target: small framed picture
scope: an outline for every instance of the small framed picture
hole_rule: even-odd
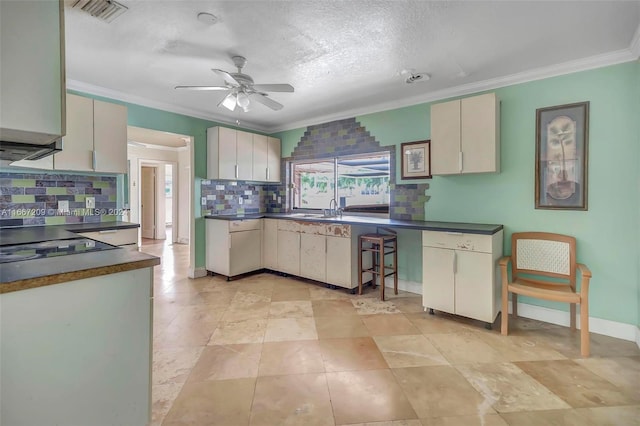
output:
[[[572,104],[536,109],[536,120],[535,209],[546,209],[587,210],[587,190],[589,101]]]
[[[430,140],[425,140],[421,141],[407,142],[401,144],[401,167],[402,165],[401,179],[426,179],[431,178],[430,163]]]

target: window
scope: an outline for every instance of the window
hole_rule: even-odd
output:
[[[387,213],[390,199],[389,183],[390,179],[390,156],[388,152],[382,152],[314,161],[294,162],[291,169],[293,209],[327,209],[332,199],[336,199],[338,206],[348,211],[375,212]]]

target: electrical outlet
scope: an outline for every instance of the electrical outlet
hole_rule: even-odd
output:
[[[91,209],[95,208],[95,197],[86,197],[85,200],[85,206],[87,209]]]
[[[281,201],[281,197],[279,197],[281,196],[277,197],[277,201],[280,205]]]
[[[274,193],[273,192],[272,197],[273,201],[276,201],[276,194]]]
[[[201,197],[201,205],[206,205],[207,201],[206,197]]]
[[[60,200],[62,201],[58,201],[58,210],[62,212],[69,212],[69,201],[67,200]]]
[[[243,198],[241,195],[238,200],[238,204],[241,205],[243,204]]]

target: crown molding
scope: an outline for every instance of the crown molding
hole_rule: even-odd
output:
[[[270,134],[353,117],[376,113],[456,97],[523,83],[574,73],[637,60],[640,55],[640,25],[629,48],[553,65],[534,69],[498,78],[480,81],[402,99],[334,113],[288,123],[279,126],[269,127],[260,126],[250,122],[243,123],[243,128]],[[156,101],[141,97],[74,80],[67,79],[67,88],[94,95],[184,115],[235,127],[236,123],[230,121],[226,118],[198,110]]]

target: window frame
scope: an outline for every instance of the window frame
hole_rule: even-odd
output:
[[[380,150],[371,152],[345,155],[339,156],[330,156],[322,158],[302,159],[290,161],[288,165],[289,177],[287,184],[289,189],[288,200],[292,212],[303,213],[315,213],[322,212],[325,208],[329,208],[329,206],[322,208],[313,208],[295,207],[295,182],[294,184],[295,174],[294,169],[297,164],[306,164],[326,162],[333,162],[333,173],[334,185],[333,198],[339,201],[338,174],[338,162],[341,160],[357,159],[369,156],[384,155],[388,156],[389,172],[389,185],[393,180],[391,175],[392,171],[391,163],[392,161],[392,153],[387,150]],[[349,212],[350,215],[371,215],[389,217],[390,199],[388,204],[380,204],[380,206],[386,206],[389,210],[383,213],[373,212],[363,213]]]

